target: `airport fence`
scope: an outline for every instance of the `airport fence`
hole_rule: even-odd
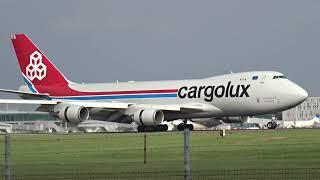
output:
[[[320,179],[320,169],[318,168],[305,169],[299,168],[301,169],[235,169],[225,170],[227,169],[204,171],[192,171],[191,179],[199,180],[222,179],[235,179],[239,180],[256,179],[268,180],[273,179],[287,179],[300,180],[311,179],[316,180]],[[67,174],[63,174],[31,175],[21,176],[13,175],[11,179],[14,180],[40,180],[44,179],[51,180],[55,180],[59,179],[64,180],[70,180],[77,179],[82,180],[93,179],[97,180],[110,179],[158,179],[162,179],[177,180],[184,179],[184,172],[177,172],[169,171],[167,172],[129,172],[121,173],[123,172],[111,173],[87,173]]]
[[[6,140],[5,136],[0,136],[0,156],[1,170],[0,175],[6,179],[58,179],[62,180],[73,179],[185,179],[183,148],[183,134],[179,132],[171,133],[145,133],[119,133],[83,134],[13,134]],[[227,131],[226,136],[221,138],[218,131],[192,132],[190,137],[191,179],[320,179],[320,136],[320,130],[314,130],[310,130],[234,131]]]

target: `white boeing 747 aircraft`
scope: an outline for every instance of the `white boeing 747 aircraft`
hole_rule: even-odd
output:
[[[138,131],[155,130],[166,130],[168,126],[160,124],[164,121],[170,121],[183,118],[184,122],[188,119],[211,118],[231,120],[232,118],[246,120],[247,116],[278,112],[294,107],[304,101],[308,95],[304,89],[286,78],[283,74],[277,72],[263,71],[236,73],[201,79],[161,81],[132,82],[87,84],[80,84],[69,81],[45,55],[29,39],[25,34],[16,34],[11,36],[12,41],[20,67],[25,85],[20,87],[19,91],[2,89],[0,91],[17,94],[23,99],[1,99],[0,103],[27,104],[33,104],[38,105],[37,111],[45,111],[62,120],[71,123],[80,123],[90,119],[88,118],[113,122],[128,123],[135,122],[138,126]],[[179,128],[193,128],[184,123]]]

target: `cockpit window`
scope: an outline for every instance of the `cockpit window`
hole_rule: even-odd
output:
[[[285,79],[287,78],[283,75],[278,75],[280,76],[274,76],[273,79]]]

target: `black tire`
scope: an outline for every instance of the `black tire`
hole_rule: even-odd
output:
[[[145,126],[145,132],[155,132],[159,130],[157,129],[161,129],[157,126]]]
[[[187,128],[191,131],[195,130],[194,129],[193,125],[191,124],[187,124],[186,127],[187,125],[186,129]]]
[[[276,129],[277,127],[277,123],[276,122],[272,122],[272,129]]]
[[[168,130],[168,126],[166,125],[159,125],[157,126],[138,126],[137,128],[138,132],[157,132],[166,131]]]
[[[268,130],[269,129],[273,129],[273,125],[274,126],[272,122],[268,122],[267,125]]]
[[[138,126],[137,128],[138,132],[145,132],[145,126]]]
[[[161,127],[161,131],[168,131],[168,125],[160,125]]]
[[[154,128],[156,132],[160,132],[165,130],[162,129],[164,129],[163,125],[157,125],[159,126],[155,126]]]
[[[178,131],[183,131],[184,129],[184,124],[182,123],[178,125],[177,128]]]
[[[194,128],[192,124],[184,124],[182,123],[178,125],[177,128],[178,131],[182,131],[186,128],[187,128],[191,131],[195,129]]]

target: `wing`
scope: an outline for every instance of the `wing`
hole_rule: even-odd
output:
[[[115,122],[128,123],[132,123],[132,114],[140,110],[151,109],[160,110],[164,112],[177,113],[196,113],[209,112],[210,114],[219,115],[223,112],[218,108],[214,106],[207,104],[197,103],[175,104],[139,104],[120,102],[115,101],[107,102],[90,101],[62,100],[57,101],[55,100],[44,100],[8,99],[0,99],[0,104],[28,104],[39,105],[39,107],[35,110],[40,111],[49,112],[53,112],[54,108],[60,106],[60,105],[65,106],[63,105],[80,106],[85,107],[90,110],[90,117],[97,120],[110,121]]]
[[[130,108],[141,109],[154,109],[168,111],[192,112],[218,111],[222,111],[220,109],[216,107],[211,105],[198,103],[182,104],[170,104],[166,105],[158,104],[141,104],[127,103],[114,101],[110,102],[85,101],[77,101],[63,100],[59,101],[51,100],[34,100],[14,99],[0,99],[0,104],[22,104],[45,105],[56,105],[61,103],[63,104],[72,105],[83,106],[88,108],[92,108],[115,109],[126,109]]]
[[[218,108],[208,104],[196,103],[174,104],[136,104],[132,103],[114,102],[116,101],[110,102],[84,101],[60,100],[59,101],[53,100],[47,100],[50,99],[48,94],[34,93],[30,92],[20,91],[5,89],[0,89],[0,92],[3,92],[15,94],[27,99],[0,99],[0,104],[23,104],[46,105],[56,105],[61,103],[66,104],[72,105],[83,106],[89,108],[101,108],[102,110],[115,109],[126,109],[130,108],[141,109],[154,109],[166,111],[189,112],[189,113],[196,112],[204,112],[209,111],[218,113],[223,112]]]

